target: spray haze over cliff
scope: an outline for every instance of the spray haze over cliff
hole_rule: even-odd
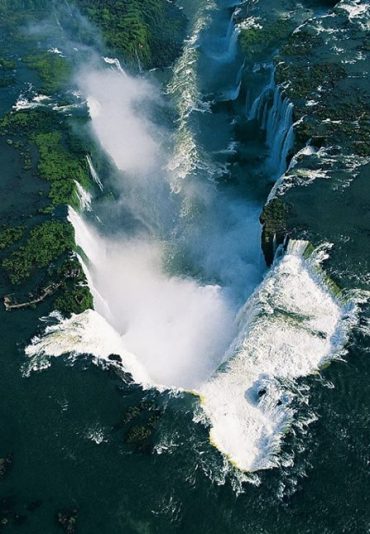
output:
[[[69,208],[69,220],[73,224],[82,262],[93,295],[95,310],[65,320],[49,329],[28,348],[28,355],[93,352],[94,356],[108,358],[110,352],[118,355],[135,380],[147,387],[174,388],[198,391],[214,444],[242,470],[253,471],[278,465],[282,438],[293,419],[291,381],[311,373],[342,350],[353,309],[331,293],[324,277],[317,274],[317,264],[305,254],[307,243],[293,241],[264,280],[265,267],[260,246],[261,232],[259,219],[265,196],[252,190],[268,191],[272,182],[284,173],[293,144],[293,105],[276,84],[271,63],[258,64],[266,83],[255,97],[241,93],[244,63],[238,48],[238,27],[235,22],[236,2],[200,2],[190,22],[190,34],[163,93],[158,82],[146,76],[132,76],[114,59],[96,60],[78,71],[76,80],[82,100],[86,100],[91,119],[91,130],[115,170],[109,176],[116,198],[103,201],[89,214]],[[247,141],[261,149],[262,156],[253,160],[244,157],[237,163],[233,160],[240,143],[234,123],[238,122],[239,129],[257,128],[260,137]],[[98,184],[105,186],[105,178],[98,175],[90,158],[90,169]],[[227,106],[241,97],[234,110]]]

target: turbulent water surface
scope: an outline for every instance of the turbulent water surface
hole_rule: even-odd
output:
[[[333,244],[324,242],[314,249],[303,235],[277,249],[274,264],[267,269],[262,253],[260,215],[264,205],[281,185],[294,145],[293,104],[276,84],[272,55],[256,60],[244,57],[237,43],[242,24],[259,25],[254,16],[240,22],[240,3],[226,0],[181,1],[189,22],[189,33],[181,55],[169,72],[133,75],[115,58],[90,56],[75,72],[76,106],[88,106],[92,135],[108,164],[102,174],[92,156],[87,161],[96,189],[94,196],[79,186],[80,210],[69,207],[68,218],[74,228],[80,259],[94,298],[94,309],[65,319],[55,312],[43,319],[34,338],[37,313],[31,310],[19,315],[2,314],[5,329],[3,352],[7,362],[1,379],[6,396],[1,413],[5,445],[14,452],[16,462],[11,477],[2,482],[20,510],[40,501],[38,513],[24,529],[28,532],[54,531],[49,519],[56,507],[78,508],[80,532],[367,532],[370,527],[366,487],[368,464],[368,376],[365,317],[359,312],[366,299],[364,292],[340,292],[323,270]],[[328,6],[312,1],[303,6],[281,1],[273,8],[288,13],[299,25],[314,17],[326,17]],[[40,96],[20,94],[13,103],[16,109],[55,104]],[[151,431],[145,447],[135,448],[127,437],[134,421],[137,432]],[[367,3],[347,3],[349,16],[356,17]],[[53,43],[67,53],[74,54],[64,42]],[[260,0],[262,13],[272,7]]]

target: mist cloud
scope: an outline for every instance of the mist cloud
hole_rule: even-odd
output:
[[[160,146],[154,125],[147,117],[144,111],[150,103],[159,99],[159,94],[155,87],[144,79],[140,78],[135,78],[121,72],[109,69],[83,70],[78,77],[78,82],[80,89],[87,99],[94,132],[103,147],[112,158],[118,169],[129,174],[144,174],[156,167],[161,156]]]
[[[72,211],[70,217],[75,228],[77,241],[89,259],[89,280],[95,299],[95,306],[121,336],[123,348],[136,356],[156,384],[194,389],[209,378],[223,360],[225,353],[235,334],[234,320],[240,306],[260,280],[259,228],[256,205],[243,203],[232,194],[221,193],[215,184],[198,176],[186,177],[176,194],[172,191],[171,160],[174,156],[169,147],[176,145],[170,140],[163,144],[164,137],[173,135],[153,120],[153,110],[162,103],[156,86],[142,77],[133,77],[118,69],[93,65],[78,72],[77,83],[88,103],[94,135],[118,168],[116,177],[120,198],[109,206],[104,232],[96,230],[95,225]],[[144,224],[134,231],[115,225],[114,238],[106,235],[112,223],[111,212],[116,213],[126,209]]]

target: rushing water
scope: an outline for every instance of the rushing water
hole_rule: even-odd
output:
[[[330,246],[309,250],[305,241],[291,241],[267,273],[261,253],[259,215],[275,181],[284,173],[293,140],[292,105],[275,85],[270,64],[262,66],[264,82],[248,89],[255,98],[240,99],[242,71],[246,66],[238,50],[234,12],[237,2],[183,1],[185,11],[191,16],[189,37],[167,83],[126,74],[117,60],[105,58],[106,68],[85,67],[77,77],[80,91],[89,105],[93,134],[116,168],[113,176],[99,175],[90,156],[87,164],[100,191],[114,185],[115,199],[93,200],[85,190],[79,190],[81,211],[69,210],[96,309],[65,320],[53,314],[25,350],[29,360],[25,365],[23,347],[34,333],[36,312],[25,311],[20,328],[11,316],[1,313],[9,335],[4,337],[4,354],[14,355],[16,340],[24,345],[9,362],[1,379],[8,394],[3,406],[4,443],[15,455],[15,469],[4,483],[4,495],[16,493],[14,506],[22,513],[36,501],[41,501],[25,528],[27,532],[54,531],[50,519],[58,507],[78,508],[80,532],[366,532],[368,516],[365,488],[368,457],[364,419],[368,385],[365,350],[361,344],[365,323],[348,338],[356,323],[356,305],[334,292],[320,266]],[[124,439],[133,420],[137,425],[154,427],[149,448],[137,451]],[[348,365],[334,363],[320,375],[310,377],[325,363],[344,354],[344,345],[349,346]],[[344,508],[338,511],[339,487],[349,495]],[[247,131],[241,141],[234,126],[237,119]],[[123,364],[112,368],[110,355],[119,355]],[[49,358],[73,353],[68,359]],[[31,372],[48,367],[44,373]]]

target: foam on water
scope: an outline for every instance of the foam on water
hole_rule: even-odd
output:
[[[270,468],[278,464],[278,457],[284,433],[291,423],[294,413],[290,405],[291,393],[283,387],[283,383],[316,372],[322,364],[332,358],[342,350],[346,339],[350,319],[348,314],[353,312],[353,307],[343,304],[328,288],[313,256],[305,258],[308,242],[291,241],[285,255],[274,267],[240,312],[238,317],[239,333],[228,352],[228,360],[210,380],[200,388],[201,403],[211,425],[210,440],[222,452],[241,470],[249,471]]]
[[[291,382],[313,372],[343,349],[353,310],[334,295],[327,280],[318,267],[318,255],[308,255],[306,242],[291,241],[283,258],[277,262],[261,284],[235,317],[237,310],[223,287],[169,274],[164,260],[166,245],[158,237],[115,240],[102,237],[75,210],[69,209],[69,219],[75,228],[76,241],[87,256],[80,259],[94,298],[95,309],[48,326],[44,336],[34,338],[25,353],[35,361],[47,355],[90,354],[105,361],[112,353],[120,355],[124,366],[137,382],[147,386],[198,390],[204,412],[211,426],[211,442],[242,471],[254,471],[276,466],[284,432],[293,420]],[[113,58],[103,58],[113,69],[85,77],[85,91],[95,133],[119,169],[134,175],[141,205],[150,181],[138,180],[139,175],[150,175],[152,162],[158,159],[158,145],[153,136],[152,124],[138,112],[138,106],[151,100],[151,88],[145,80],[134,81]],[[191,119],[193,112],[209,112],[209,106],[200,93],[197,68],[200,34],[209,22],[209,15],[216,5],[213,1],[203,2],[193,22],[192,32],[175,67],[168,91],[175,103],[179,117],[173,156],[166,166],[173,191],[179,192],[185,178],[201,170],[208,177],[213,172],[212,163],[198,146]],[[248,112],[249,119],[256,119],[264,127],[271,152],[271,165],[279,175],[285,170],[287,156],[292,143],[292,106],[274,82],[274,73],[271,66],[271,77],[260,96],[256,98]],[[252,274],[235,262],[231,244],[248,238],[238,224],[237,239],[229,230],[224,236],[217,225],[217,244],[207,228],[200,228],[208,237],[208,245],[222,265],[225,252],[233,266],[232,285],[248,286]],[[206,257],[220,279],[225,265],[218,266],[213,257]],[[101,188],[101,182],[89,157],[90,174]],[[228,97],[237,97],[240,79]],[[198,238],[194,231],[191,235],[192,247]],[[223,213],[230,209],[223,198]],[[232,19],[226,38],[232,35]],[[156,185],[151,175],[150,183]]]
[[[191,113],[195,111],[209,112],[209,104],[203,101],[199,88],[198,74],[197,69],[199,50],[198,40],[201,33],[209,23],[210,18],[209,12],[216,7],[213,1],[211,2],[202,2],[197,13],[194,18],[190,37],[185,43],[182,54],[174,66],[172,79],[168,86],[167,91],[175,101],[179,117],[174,153],[167,166],[171,175],[172,187],[176,192],[181,190],[182,182],[185,178],[198,170],[205,170],[206,166],[203,161],[196,141],[188,120]]]
[[[109,361],[110,354],[118,354],[124,358],[124,365],[132,374],[135,380],[145,386],[151,382],[145,370],[134,356],[124,349],[121,337],[98,312],[90,309],[81,314],[73,315],[67,319],[61,319],[55,324],[48,325],[42,337],[35,336],[25,350],[27,357],[39,359],[45,356],[57,357],[68,354],[76,355],[83,354],[89,354],[101,359]]]
[[[50,97],[45,95],[39,94],[34,96],[30,99],[23,94],[21,94],[13,107],[13,110],[17,111],[36,108],[36,107],[46,105],[50,101]]]
[[[35,368],[46,366],[38,363],[42,357],[69,354],[89,354],[106,361],[112,353],[120,355],[125,369],[132,374],[134,380],[146,387],[190,389],[200,397],[204,413],[211,426],[210,440],[239,470],[251,472],[279,465],[279,455],[284,435],[294,420],[292,381],[318,371],[323,364],[342,353],[349,329],[355,318],[355,305],[345,302],[320,268],[321,261],[327,257],[322,248],[312,253],[306,241],[290,241],[285,255],[279,260],[240,311],[233,326],[223,308],[222,299],[216,288],[198,286],[195,282],[176,279],[153,280],[153,264],[146,271],[142,255],[137,256],[141,266],[132,263],[129,249],[125,248],[126,260],[136,273],[131,277],[120,256],[116,258],[121,264],[126,302],[120,302],[121,313],[113,309],[111,325],[99,312],[108,317],[104,301],[91,284],[97,311],[90,310],[47,327],[44,336],[34,338],[25,353],[36,361]],[[94,261],[106,262],[109,253],[109,267],[115,273],[113,253],[96,248],[97,236],[82,236],[80,227],[78,244],[88,250]],[[228,350],[223,353],[224,362],[216,372],[217,359],[201,361],[204,354],[210,351],[209,341],[217,352],[235,327],[238,332]],[[140,294],[145,294],[146,309],[143,313],[136,282],[140,282]],[[141,347],[137,345],[136,329],[145,333]],[[183,366],[179,366],[176,354],[166,349],[172,347],[171,336]],[[214,317],[214,322],[207,316],[207,323],[202,326],[202,318],[205,311]],[[168,314],[168,322],[163,322],[163,313]],[[136,275],[139,267],[142,273],[138,281]],[[136,314],[133,303],[136,299],[138,303]],[[157,331],[164,326],[163,337]],[[157,304],[166,303],[164,311]],[[89,249],[92,245],[96,252],[95,256]],[[124,319],[117,325],[117,317]],[[125,318],[126,306],[130,313]],[[219,353],[218,364],[223,359]],[[168,297],[173,290],[173,299]]]

